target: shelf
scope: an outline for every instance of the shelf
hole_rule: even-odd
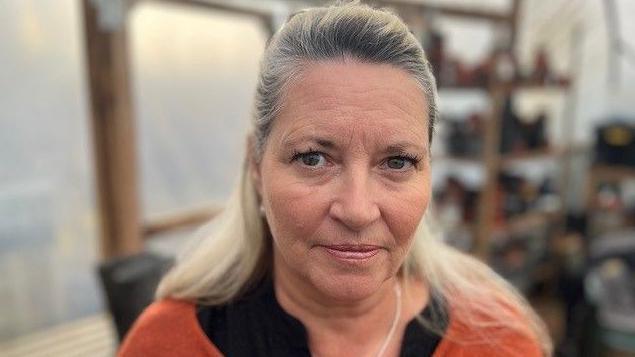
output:
[[[455,163],[466,165],[476,166],[480,166],[484,165],[484,159],[464,156],[456,156],[450,155],[442,154],[433,156],[433,161],[449,161]]]
[[[570,83],[550,83],[546,84],[538,82],[530,81],[519,81],[521,82],[504,83],[500,83],[494,84],[494,88],[500,88],[507,92],[522,90],[533,91],[543,91],[566,90],[570,88]]]
[[[492,85],[493,88],[499,88],[505,91],[560,91],[569,89],[571,83],[552,83],[546,84],[538,82],[528,81],[521,81],[519,82],[500,82]],[[438,88],[439,92],[448,91],[456,91],[483,92],[487,93],[491,90],[488,86],[476,85],[449,85],[440,83]]]
[[[500,162],[502,167],[503,166],[526,161],[549,159],[557,159],[569,153],[571,151],[560,148],[550,148],[539,149],[501,155]],[[457,156],[441,154],[443,155],[437,155],[433,157],[433,161],[448,161],[459,164],[466,165],[477,165],[481,166],[485,164],[484,159],[475,157]]]
[[[569,82],[563,83],[552,83],[546,84],[537,82],[525,81],[514,85],[514,89],[529,90],[566,90],[570,89],[571,84]]]
[[[531,229],[548,224],[551,221],[559,216],[559,212],[528,212],[509,219],[504,223],[494,227],[492,231],[492,235],[507,236],[524,232]]]
[[[550,159],[556,159],[566,154],[566,151],[560,148],[547,147],[547,148],[538,149],[525,151],[514,153],[503,154],[501,157],[501,164],[503,166],[520,162],[535,160]]]
[[[440,92],[447,91],[458,91],[475,92],[479,92],[487,94],[488,92],[488,88],[484,86],[472,86],[454,85],[450,85],[440,84],[438,88],[439,93]]]
[[[618,181],[628,179],[635,179],[635,167],[621,166],[617,166],[600,164],[596,164],[591,167],[591,171],[595,179],[601,181]]]

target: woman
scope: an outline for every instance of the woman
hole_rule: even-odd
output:
[[[436,83],[421,46],[395,14],[354,3],[323,8],[308,9],[291,17],[269,42],[264,55],[256,97],[254,129],[251,135],[241,181],[225,210],[196,246],[183,256],[158,287],[158,301],[144,312],[124,341],[119,355],[250,356],[398,356],[464,356],[536,356],[550,353],[550,343],[541,322],[519,295],[482,263],[449,247],[429,232],[425,214],[430,200],[430,146],[437,114]]]

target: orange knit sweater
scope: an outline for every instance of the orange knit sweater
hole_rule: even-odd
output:
[[[128,333],[118,353],[119,357],[144,356],[162,357],[167,356],[210,357],[223,357],[221,353],[208,338],[200,326],[196,317],[195,305],[188,302],[168,299],[156,302],[146,309]],[[433,357],[449,356],[466,357],[522,356],[527,357],[542,356],[540,347],[536,341],[520,334],[506,331],[486,331],[485,336],[504,336],[502,339],[494,337],[491,340],[498,340],[497,344],[484,342],[463,342],[467,341],[476,341],[475,336],[484,336],[483,331],[477,331],[451,318],[449,326],[445,336],[436,349]]]

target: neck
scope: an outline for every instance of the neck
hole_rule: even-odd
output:
[[[319,291],[304,279],[300,278],[281,269],[274,269],[274,281],[275,291],[281,305],[290,312],[295,312],[309,315],[313,318],[320,319],[325,319],[330,322],[340,320],[355,319],[366,316],[376,310],[389,305],[391,301],[394,301],[394,296],[393,288],[396,283],[396,278],[391,278],[383,283],[378,291],[371,295],[362,299],[352,300],[347,300],[335,299]]]
[[[296,276],[287,269],[280,269],[280,264],[274,264],[274,284],[276,296],[283,309],[303,323],[307,330],[309,346],[314,356],[324,355],[335,356],[339,354],[365,356],[374,356],[380,349],[390,331],[396,312],[397,298],[394,287],[399,283],[396,277],[386,280],[375,293],[362,299],[347,301],[332,299],[314,288],[306,279]],[[414,295],[406,292],[399,319],[385,355],[393,354],[395,347],[398,352],[405,327],[410,320],[421,311],[427,302],[427,290],[415,289]]]

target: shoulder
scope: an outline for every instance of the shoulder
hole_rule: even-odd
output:
[[[505,330],[497,330],[485,328],[479,332],[473,329],[460,331],[458,334],[456,330],[451,333],[445,335],[438,347],[435,351],[434,356],[464,356],[487,357],[507,357],[511,356],[524,357],[537,357],[544,356],[542,349],[537,339],[518,331],[509,329]]]
[[[195,304],[181,300],[165,299],[152,304],[142,313],[126,336],[117,355],[125,357],[145,355],[162,356],[221,356],[220,352],[209,340],[201,329],[196,318]]]
[[[435,352],[434,356],[509,356],[536,357],[544,355],[538,338],[531,330],[529,321],[515,313],[503,326],[494,320],[483,317],[472,319],[464,319],[455,309],[451,309],[448,328],[440,344]]]

